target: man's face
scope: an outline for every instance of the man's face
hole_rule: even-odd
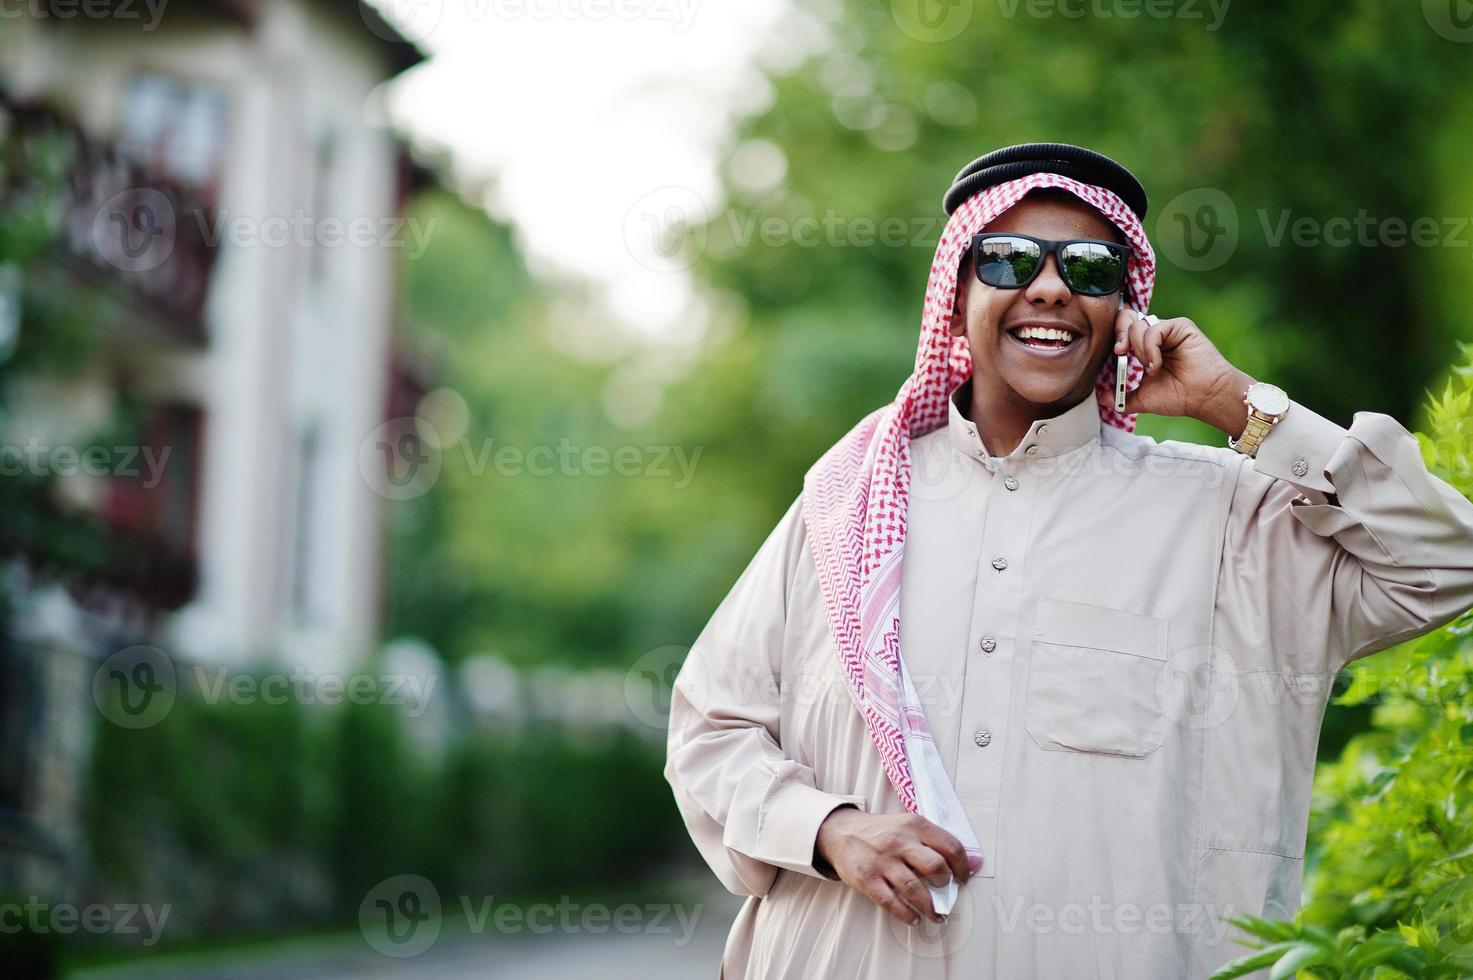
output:
[[[1064,409],[1091,395],[1094,382],[1113,347],[1115,318],[1124,301],[1124,287],[1109,295],[1098,297],[1073,293],[1061,277],[1056,257],[1049,254],[1035,279],[1024,288],[994,288],[977,280],[970,253],[961,264],[951,333],[967,336],[974,366],[974,386],[989,386],[1007,401],[1022,401]],[[985,231],[1018,232],[1049,241],[1082,238],[1121,241],[1120,231],[1097,211],[1076,198],[1028,195],[984,227]],[[1064,351],[1032,349],[1008,332],[1028,323],[1065,329],[1079,335]]]

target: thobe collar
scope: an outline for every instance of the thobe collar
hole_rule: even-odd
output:
[[[1026,459],[1061,455],[1098,439],[1103,425],[1096,400],[1092,392],[1072,407],[1052,417],[1035,420],[1017,446],[1005,456],[997,458],[999,462],[1016,462]],[[968,378],[953,391],[948,401],[948,439],[956,449],[992,468],[996,465],[977,432],[976,426],[967,418],[971,399],[972,379]]]

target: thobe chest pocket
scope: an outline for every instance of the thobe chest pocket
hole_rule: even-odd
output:
[[[1166,621],[1128,611],[1070,600],[1043,598],[1037,602],[1024,726],[1031,739],[1042,749],[1141,758],[1162,746],[1167,718],[1157,691],[1166,659]]]

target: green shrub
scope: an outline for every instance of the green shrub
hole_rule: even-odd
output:
[[[662,864],[682,846],[683,830],[661,774],[662,747],[619,729],[573,732],[548,725],[497,735],[466,728],[453,734],[443,760],[426,760],[400,706],[210,703],[181,693],[167,718],[152,727],[134,730],[98,725],[83,815],[98,892],[121,900],[169,902],[174,906],[168,941],[197,936],[232,937],[355,923],[361,898],[382,879],[404,873],[422,874],[436,883],[443,895],[534,894],[629,881]]]
[[[1371,707],[1371,729],[1351,738],[1338,759],[1318,766],[1311,817],[1304,903],[1293,924],[1251,918],[1234,920],[1263,942],[1258,951],[1223,968],[1215,977],[1238,977],[1273,963],[1274,980],[1298,973],[1321,978],[1473,976],[1473,708],[1473,614],[1465,614],[1436,631],[1353,664],[1348,670],[1352,680],[1335,704]],[[1428,467],[1465,494],[1473,492],[1473,345],[1461,345],[1464,360],[1438,398],[1428,398],[1428,434],[1417,433]]]

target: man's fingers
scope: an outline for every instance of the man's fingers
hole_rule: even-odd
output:
[[[1143,317],[1139,317],[1129,326],[1129,349],[1134,352],[1138,360],[1144,363],[1146,359],[1145,346],[1145,335],[1150,326],[1149,322]]]
[[[1114,325],[1115,331],[1115,345],[1113,350],[1116,355],[1126,353],[1128,349],[1128,328],[1134,321],[1137,315],[1135,311],[1129,307],[1123,307],[1117,312]]]
[[[957,877],[944,856],[929,846],[917,844],[900,853],[901,859],[931,886],[942,887]]]
[[[861,891],[883,910],[898,920],[909,925],[913,925],[919,923],[919,914],[897,895],[890,883],[884,876],[877,873],[865,879]]]
[[[1165,332],[1159,321],[1148,317],[1148,322],[1143,328],[1143,337],[1141,358],[1148,372],[1154,373],[1161,366],[1163,357],[1162,348]]]
[[[906,862],[897,859],[887,870],[887,876],[896,894],[911,908],[922,917],[932,921],[941,920],[934,909],[928,884],[923,876],[919,876]]]
[[[931,893],[932,888],[945,887],[954,880],[965,881],[971,873],[965,848],[955,836],[916,813],[901,817],[869,816],[871,820],[892,822],[861,843],[860,853],[867,852],[863,860],[836,862],[843,880],[899,921],[914,925],[923,918],[935,922],[945,921],[936,912]]]
[[[919,834],[920,841],[942,857],[946,863],[953,877],[960,882],[966,882],[972,873],[964,846],[959,839],[938,825],[928,821]]]

